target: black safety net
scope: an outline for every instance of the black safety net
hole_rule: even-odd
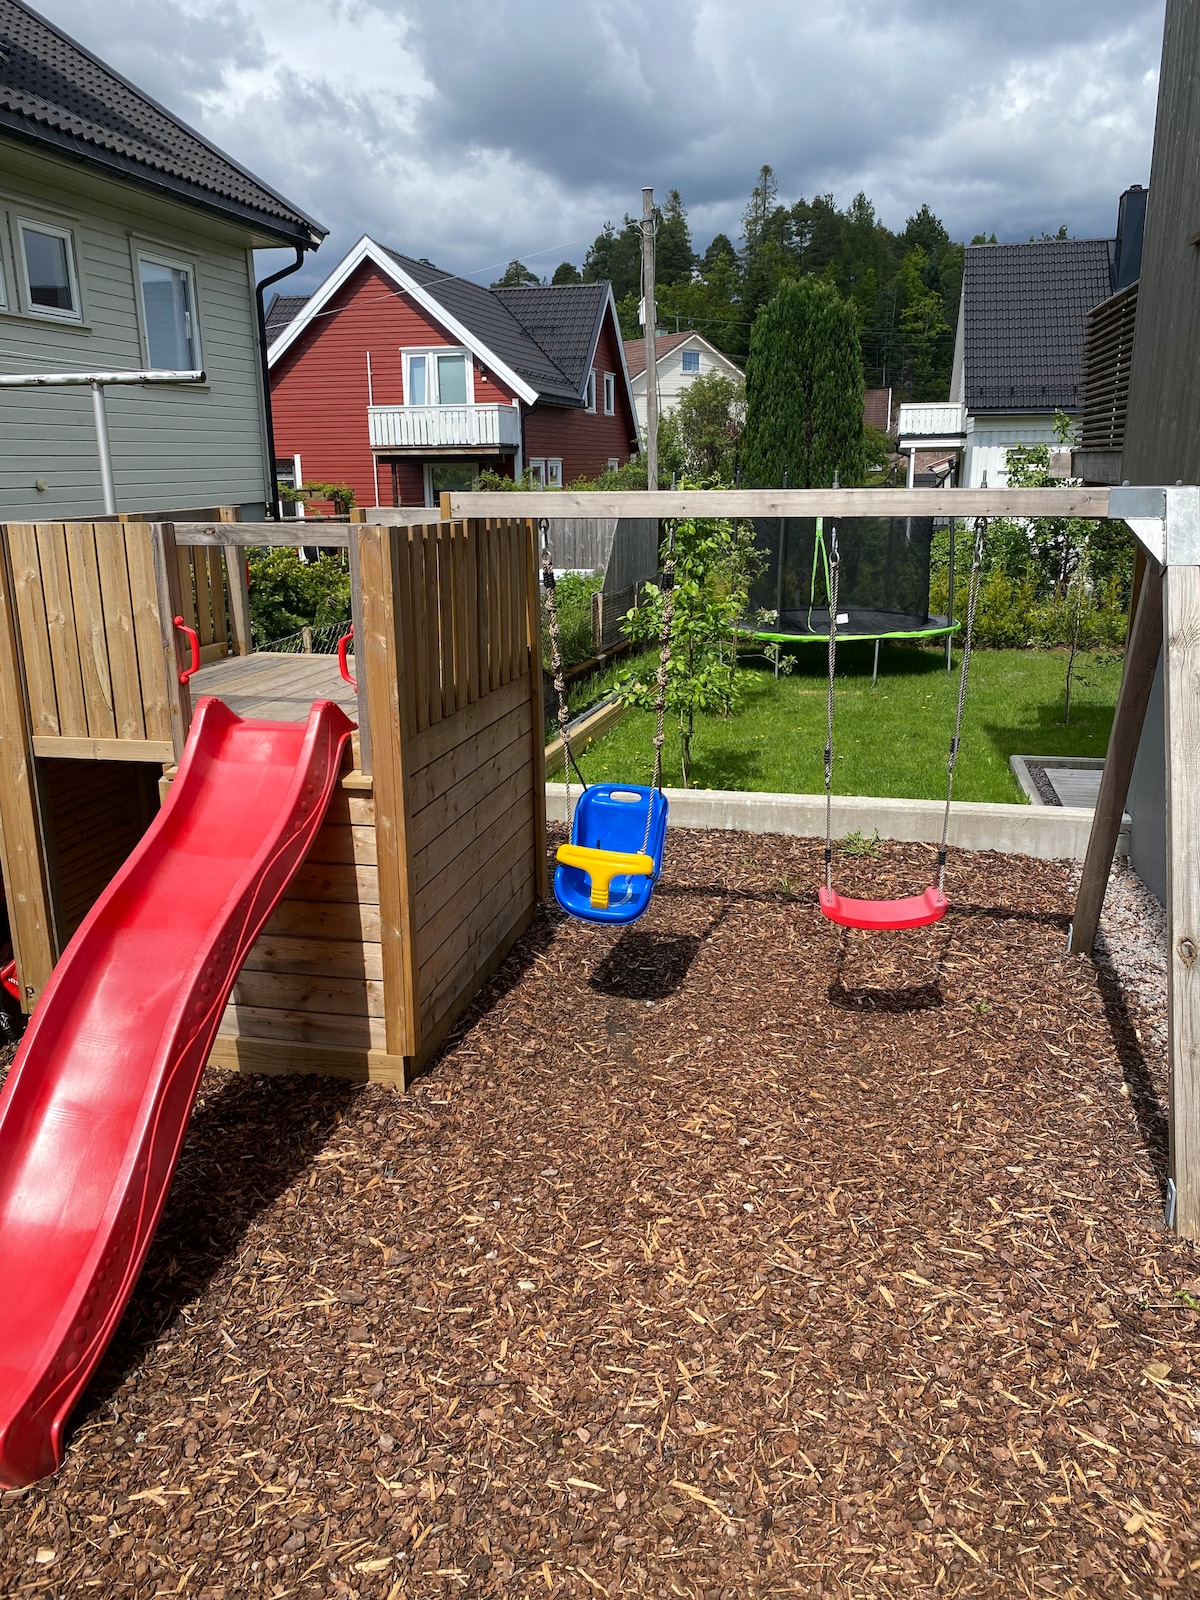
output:
[[[866,637],[918,635],[946,627],[946,619],[929,615],[930,562],[933,518],[885,516],[836,520],[840,561],[838,603],[839,635]],[[829,624],[829,564],[834,518],[788,518],[754,520],[755,546],[766,563],[750,592],[745,625],[751,632],[766,636],[827,636]]]

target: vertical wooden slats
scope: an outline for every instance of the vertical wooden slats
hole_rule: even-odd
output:
[[[96,527],[95,538],[102,605],[102,617],[110,675],[115,738],[140,741],[146,736],[132,600],[123,529],[119,523]]]
[[[464,617],[467,652],[467,701],[472,704],[480,697],[481,623],[484,612],[481,600],[478,541],[478,524],[466,524],[464,528],[464,550],[466,562],[466,582],[467,602]]]
[[[79,524],[71,528],[66,542],[73,600],[74,620],[86,707],[88,737],[112,739],[117,738],[107,644],[105,633],[94,525]]]
[[[124,532],[127,568],[132,602],[134,633],[138,654],[146,739],[160,741],[172,739],[172,704],[174,698],[166,667],[163,641],[171,622],[160,615],[150,534],[145,525],[127,524]]]
[[[177,759],[181,758],[191,718],[191,699],[189,686],[179,681],[184,643],[172,620],[177,615],[186,615],[181,609],[180,572],[173,523],[149,524],[156,598],[160,622],[160,647],[167,688],[171,735]]]
[[[25,667],[31,729],[34,736],[59,736],[60,728],[48,625],[35,527],[30,524],[10,524],[8,530],[9,557]]]
[[[425,618],[429,680],[429,718],[431,725],[441,720],[443,710],[442,687],[439,583],[438,576],[439,548],[437,527],[430,525],[419,530],[424,548],[425,577],[424,582]]]
[[[418,731],[424,730],[430,724],[430,695],[431,669],[426,620],[425,594],[426,590],[425,531],[422,527],[408,530],[408,538],[402,542],[402,553],[407,555],[410,575],[409,590],[412,608],[411,621],[411,642],[414,695],[415,724]]]
[[[525,523],[526,534],[524,545],[526,560],[526,629],[531,652],[530,673],[531,678],[533,786],[535,797],[545,794],[545,729],[540,644],[541,633],[538,536],[535,522],[531,519]],[[539,900],[545,899],[549,893],[545,804],[535,803],[533,810],[533,852],[536,892]]]
[[[453,618],[454,604],[453,553],[452,524],[440,523],[436,530],[438,561],[438,591],[437,596],[439,616],[441,689],[441,712],[443,717],[452,715],[455,709]]]
[[[63,524],[38,524],[36,539],[46,611],[49,642],[58,706],[59,734],[64,737],[88,737],[88,723],[67,554],[67,530]]]
[[[526,669],[525,608],[525,569],[524,546],[525,523],[510,518],[507,522],[509,566],[506,584],[507,598],[511,614],[511,636],[510,679],[522,676]]]
[[[450,535],[452,558],[454,616],[453,621],[454,650],[453,655],[454,709],[461,712],[469,702],[469,657],[468,640],[470,631],[467,614],[468,598],[465,523],[451,523]]]
[[[32,753],[32,738],[23,686],[21,643],[6,548],[0,548],[0,846],[11,933],[24,1010],[29,1011],[50,975],[55,958],[53,916],[44,849],[39,822],[38,768]]]

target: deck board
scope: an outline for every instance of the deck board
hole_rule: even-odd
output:
[[[333,700],[350,717],[357,722],[358,708],[356,692],[340,677],[336,657],[321,655],[263,653],[213,662],[201,668],[191,679],[193,701],[204,695],[218,696],[239,716],[280,721],[306,722],[312,702],[317,699]]]

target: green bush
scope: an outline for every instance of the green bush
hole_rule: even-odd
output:
[[[592,628],[592,595],[600,589],[603,575],[568,572],[558,578],[555,587],[555,601],[559,625],[562,666],[569,668],[592,658],[594,654]],[[543,605],[542,626],[543,661],[546,671],[550,671],[550,643],[548,622]]]
[[[1037,582],[1029,570],[1016,577],[997,565],[982,578],[975,619],[974,644],[986,648],[1041,648],[1070,646],[1075,622],[1075,606],[1079,602],[1079,648],[1121,648],[1124,643],[1128,621],[1119,578],[1085,593],[1049,594],[1039,599]],[[955,615],[961,640],[966,619],[970,553],[956,552]],[[948,595],[947,573],[945,568],[931,576],[930,608],[933,613],[946,614]]]
[[[297,550],[286,548],[260,548],[247,550],[249,573],[249,602],[254,640],[258,647],[299,632],[305,626],[320,627],[349,619],[351,608],[349,570],[338,556],[322,555],[315,562],[301,563]],[[319,537],[319,528],[314,527],[314,536]]]

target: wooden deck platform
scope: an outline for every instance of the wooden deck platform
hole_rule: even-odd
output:
[[[193,703],[204,695],[219,696],[239,716],[279,721],[305,722],[315,699],[333,700],[353,720],[358,721],[358,701],[354,690],[341,678],[336,657],[329,655],[264,652],[216,661],[202,667],[191,680]]]

